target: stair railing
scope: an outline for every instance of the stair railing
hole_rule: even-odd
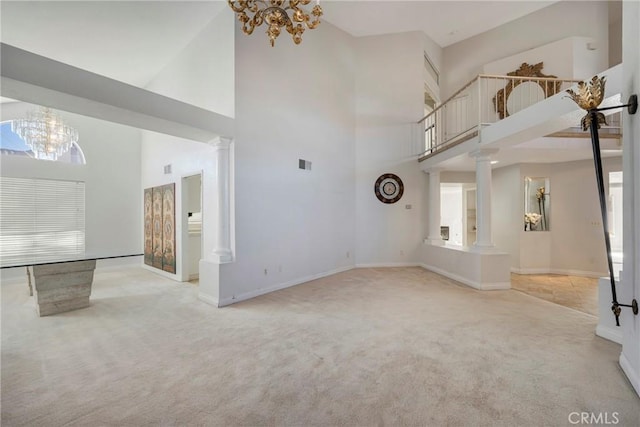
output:
[[[572,86],[581,80],[539,77],[507,76],[480,74],[469,82],[417,122],[418,128],[423,130],[414,133],[421,139],[418,143],[418,155],[420,161],[477,136],[481,136],[482,128],[490,125],[560,92]]]

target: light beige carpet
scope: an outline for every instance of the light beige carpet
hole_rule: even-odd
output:
[[[419,268],[358,269],[277,292],[219,310],[197,300],[197,286],[172,282],[140,269],[131,269],[96,274],[91,308],[38,319],[24,284],[2,284],[2,426],[151,426],[155,425],[338,426],[556,426],[569,425],[572,412],[607,413],[610,421],[614,413],[622,426],[640,426],[640,401],[618,367],[619,346],[594,335],[596,318],[516,291],[476,291]]]

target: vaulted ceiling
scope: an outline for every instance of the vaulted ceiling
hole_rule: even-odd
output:
[[[217,15],[228,8],[226,1],[20,1],[4,1],[0,2],[0,35],[2,42],[133,85],[143,87],[201,31]],[[557,2],[555,1],[524,0],[498,1],[365,1],[322,0],[324,20],[355,36],[365,36],[410,31],[422,31],[440,46],[445,47],[494,28]],[[589,148],[585,140],[563,141],[567,159],[589,157]],[[536,148],[526,146],[520,147],[530,160],[550,158],[539,143]],[[473,164],[466,158],[448,165],[452,169],[473,171]],[[521,154],[515,153],[513,159],[505,158],[501,165],[517,162]],[[503,149],[502,157],[513,154]],[[612,2],[613,6],[619,6],[619,2]]]
[[[173,58],[218,14],[228,6],[226,1],[4,1],[0,2],[1,36],[2,42],[137,86],[144,86]],[[420,30],[443,47],[491,29],[549,5],[555,1],[349,1],[323,0],[324,19],[355,36],[371,35]]]

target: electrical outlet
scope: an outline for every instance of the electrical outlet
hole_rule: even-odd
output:
[[[349,259],[350,257],[350,253],[348,250],[346,253],[346,258]]]
[[[267,275],[268,273],[268,271],[266,267],[264,270],[264,275]]]

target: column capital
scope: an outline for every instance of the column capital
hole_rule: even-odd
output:
[[[471,152],[469,154],[470,157],[476,158],[476,160],[482,160],[489,159],[491,156],[496,154],[499,150],[500,149],[491,148],[493,149],[486,148],[482,148],[484,149],[478,149]]]
[[[219,136],[207,142],[207,144],[217,149],[228,149],[233,141],[233,139],[228,137],[220,136]]]
[[[217,248],[212,251],[205,259],[210,260],[218,264],[228,263],[233,262],[233,252],[228,248]]]

